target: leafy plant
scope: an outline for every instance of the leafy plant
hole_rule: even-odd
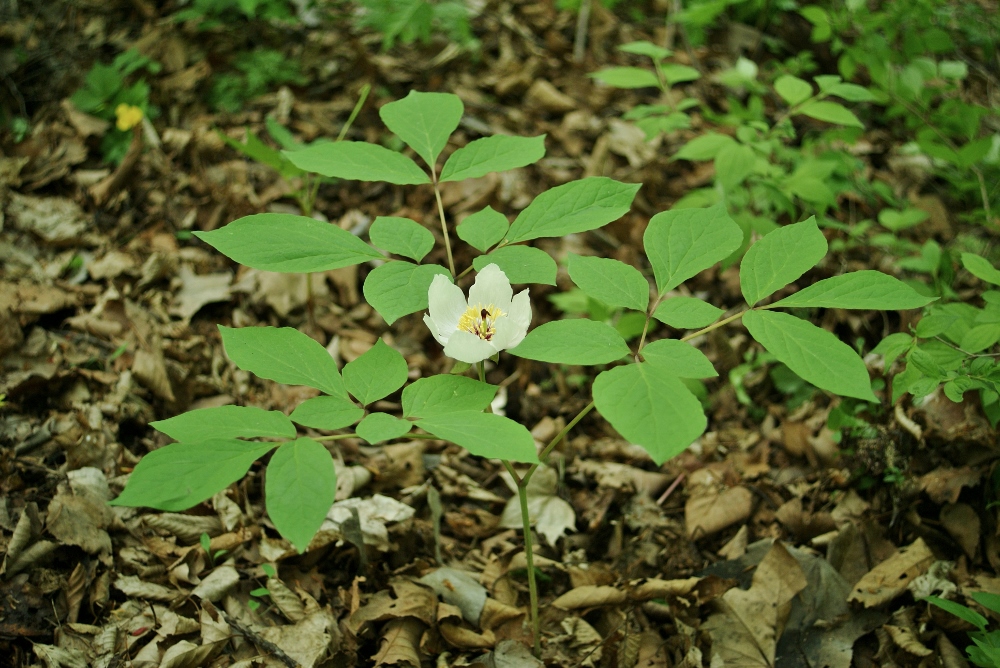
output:
[[[160,71],[160,65],[131,48],[117,56],[111,64],[95,63],[86,75],[83,85],[70,98],[75,108],[115,124],[104,136],[101,145],[104,162],[119,164],[124,157],[132,140],[132,128],[142,121],[143,117],[155,117],[159,111],[149,103],[150,87],[142,77],[128,83],[133,75],[144,70],[152,75]]]
[[[287,0],[193,0],[190,5],[173,14],[171,18],[176,22],[191,21],[197,22],[199,30],[206,30],[231,24],[238,19],[289,21],[295,17],[294,9]]]
[[[240,110],[245,102],[261,95],[274,86],[289,83],[302,85],[307,81],[300,72],[296,61],[288,59],[281,51],[261,48],[256,50],[239,54],[234,66],[237,71],[215,75],[209,101],[215,108],[232,113]]]
[[[747,307],[729,315],[704,300],[674,296],[675,288],[736,252],[745,236],[723,207],[664,211],[652,217],[642,239],[653,282],[636,267],[605,258],[570,258],[570,277],[583,293],[610,308],[641,317],[644,326],[633,347],[611,324],[587,318],[556,320],[528,329],[531,312],[528,289],[514,297],[510,283],[555,283],[556,265],[550,255],[526,242],[595,230],[627,214],[639,186],[601,177],[582,178],[542,192],[512,220],[488,208],[464,220],[456,232],[479,254],[463,271],[456,271],[449,226],[440,195],[440,184],[526,166],[544,156],[544,137],[493,136],[471,141],[437,164],[465,109],[458,96],[413,92],[379,110],[383,121],[425,164],[376,144],[349,141],[321,144],[283,153],[295,167],[326,177],[428,187],[434,192],[447,266],[424,262],[438,239],[414,219],[379,217],[372,225],[369,244],[339,227],[302,216],[258,213],[197,236],[235,261],[260,270],[284,272],[323,271],[379,260],[364,282],[364,298],[391,325],[403,316],[429,309],[428,326],[445,351],[465,364],[448,373],[411,381],[404,356],[382,340],[341,370],[320,343],[291,328],[219,326],[225,351],[234,364],[265,379],[313,387],[322,394],[299,404],[290,414],[239,405],[196,410],[151,425],[178,442],[145,455],[114,503],[177,510],[198,504],[245,475],[255,461],[267,455],[266,508],[275,528],[300,551],[305,551],[334,499],[336,479],[332,456],[324,444],[355,437],[376,444],[405,436],[450,441],[479,456],[499,459],[516,484],[521,509],[536,654],[539,647],[538,604],[527,488],[533,475],[564,437],[594,408],[625,438],[644,447],[658,465],[680,453],[702,434],[708,423],[701,402],[686,382],[718,375],[710,360],[688,341],[740,319],[755,340],[799,377],[828,393],[877,402],[864,362],[852,348],[827,331],[780,309],[794,308],[917,309],[933,300],[891,276],[872,270],[831,277],[771,303],[767,301],[823,259],[829,246],[813,218],[777,229],[750,247],[740,263],[740,285]],[[539,453],[525,425],[489,411],[497,386],[485,382],[484,360],[501,352],[545,364],[596,367],[591,400]],[[650,340],[653,320],[693,331],[679,339]],[[374,403],[400,391],[401,415],[375,410]],[[454,283],[473,271],[479,272],[468,296]],[[297,425],[328,434],[300,437]],[[453,371],[475,369],[478,380]]]
[[[447,0],[357,0],[363,11],[356,19],[356,25],[361,28],[371,28],[381,33],[383,38],[382,45],[383,50],[389,50],[398,40],[405,44],[411,44],[415,42],[428,43],[435,32],[443,33],[449,40],[467,49],[478,49],[478,42],[472,34],[469,23],[469,10],[463,2]]]
[[[974,642],[966,650],[970,661],[975,665],[984,668],[997,668],[1000,664],[1000,630],[987,631],[989,622],[984,616],[968,607],[956,602],[934,596],[927,596],[924,600],[956,616],[979,629],[969,633],[969,638]],[[977,603],[994,613],[1000,613],[1000,596],[986,592],[972,592],[968,595]]]

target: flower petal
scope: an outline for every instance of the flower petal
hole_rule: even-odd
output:
[[[434,277],[428,292],[429,314],[437,329],[436,339],[444,345],[453,332],[457,330],[458,323],[461,316],[468,307],[462,290],[443,275],[439,274]]]
[[[497,319],[494,326],[495,332],[489,343],[498,351],[508,349],[517,344],[512,341],[520,342],[524,336],[524,332],[519,330],[517,325],[508,317],[504,316]]]
[[[469,291],[469,305],[483,307],[493,305],[499,308],[506,314],[509,310],[513,293],[510,283],[505,274],[496,264],[489,264],[478,273],[474,284]]]
[[[456,330],[451,336],[445,346],[444,353],[448,356],[463,362],[471,364],[484,360],[497,352],[493,345],[466,331]]]
[[[508,318],[512,325],[513,335],[510,341],[504,348],[511,348],[516,346],[524,339],[531,321],[532,313],[528,288],[519,293],[513,298]]]
[[[443,336],[430,316],[425,314],[423,320],[435,339],[443,346],[447,344],[449,336]],[[451,331],[447,332],[450,336]]]

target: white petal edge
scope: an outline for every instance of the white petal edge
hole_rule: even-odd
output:
[[[442,336],[437,327],[429,315],[424,314],[423,320],[433,336],[442,346],[446,345],[449,337],[447,336]]]
[[[484,307],[493,304],[506,314],[509,310],[513,293],[510,283],[505,273],[495,264],[488,264],[478,274],[474,284],[469,291],[469,304],[473,306],[480,306]]]
[[[435,338],[443,344],[447,342],[453,332],[457,330],[458,323],[461,316],[467,309],[467,305],[463,291],[442,274],[436,274],[429,288],[428,293],[429,316],[436,326],[438,334]]]
[[[518,330],[517,325],[508,317],[501,317],[496,321],[495,328],[495,332],[489,343],[498,351],[508,349],[517,344],[512,341],[519,341],[524,338],[524,333]]]
[[[510,310],[509,318],[513,326],[515,335],[505,348],[512,348],[516,346],[524,339],[531,321],[532,315],[531,304],[529,298],[529,290],[525,289],[519,293],[513,298]]]
[[[444,348],[445,355],[466,363],[473,364],[488,358],[497,352],[491,344],[475,335],[465,331],[458,330],[453,333]]]

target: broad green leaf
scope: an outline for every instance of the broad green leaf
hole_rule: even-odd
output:
[[[365,412],[346,396],[320,396],[309,399],[298,405],[289,417],[293,421],[298,424],[316,429],[333,430],[344,428],[353,424],[362,418]]]
[[[776,80],[774,84],[775,90],[789,106],[795,106],[813,96],[813,88],[809,83],[797,77],[790,75],[783,75]]]
[[[658,66],[668,86],[672,86],[678,83],[694,81],[700,78],[700,72],[695,68],[674,63],[663,63]]]
[[[987,349],[994,345],[1000,338],[1000,324],[984,324],[972,327],[964,334],[959,342],[959,345],[963,351],[970,353],[977,353]]]
[[[717,154],[714,161],[717,180],[726,191],[731,191],[745,181],[753,172],[756,161],[755,153],[751,147],[741,144],[734,143],[723,147]]]
[[[660,84],[655,73],[647,69],[635,67],[611,67],[587,75],[607,85],[619,88],[628,89],[650,87],[659,88]]]
[[[410,147],[433,169],[439,155],[447,143],[450,136],[458,126],[464,111],[464,106],[459,96],[448,93],[434,93],[411,90],[406,98],[383,105],[378,113],[387,127]]]
[[[870,379],[864,363],[855,351],[831,333],[808,322],[785,313],[768,311],[750,311],[743,315],[743,322],[752,336],[780,361],[787,365],[797,375],[816,386],[836,394],[876,402],[876,398],[871,389]]]
[[[299,151],[285,151],[284,153],[293,164],[301,169],[326,176],[349,180],[372,181],[383,181],[399,185],[417,185],[431,182],[429,176],[410,158],[379,145],[364,142],[340,141],[311,146]]]
[[[924,600],[935,605],[967,622],[976,627],[981,631],[985,631],[989,623],[987,619],[977,612],[961,604],[934,596],[928,596],[918,600]]]
[[[189,411],[171,418],[150,423],[152,427],[177,441],[193,443],[210,439],[225,438],[293,438],[296,434],[295,427],[284,414],[278,411],[269,411],[253,406],[237,406],[229,405]]]
[[[671,55],[671,51],[646,40],[639,40],[641,41],[631,42],[618,46],[618,50],[627,53],[638,55],[644,55],[656,60],[661,60]]]
[[[881,340],[877,346],[871,352],[874,354],[879,354],[885,356],[885,368],[888,369],[901,354],[909,350],[913,343],[913,336],[907,333],[899,332],[890,335]]]
[[[649,284],[644,276],[635,268],[618,260],[569,254],[568,263],[568,270],[571,280],[589,296],[613,308],[627,308],[643,312],[647,309],[649,301]]]
[[[406,382],[408,375],[408,365],[400,353],[386,344],[383,340],[379,339],[374,346],[359,357],[345,365],[343,372],[343,381],[348,391],[363,405],[367,405],[390,394],[401,387]]]
[[[870,270],[862,270],[822,280],[769,306],[772,307],[811,307],[883,310],[903,310],[923,307],[936,299],[923,296],[908,285],[893,277],[878,271]]]
[[[509,228],[509,223],[505,215],[487,207],[466,217],[456,228],[457,236],[481,252],[485,252],[504,238]]]
[[[308,438],[302,438],[281,445],[272,456],[267,467],[265,487],[265,496],[267,513],[277,530],[301,553],[305,552],[312,538],[319,529],[335,499],[337,480],[333,459],[330,454],[320,443]]]
[[[714,159],[722,149],[737,144],[731,136],[710,132],[698,137],[687,143],[673,156],[673,160],[680,159],[698,161]]]
[[[256,327],[230,328],[219,325],[225,351],[231,360],[240,368],[263,378],[290,385],[306,385],[331,395],[347,396],[346,390],[334,359],[324,347],[308,336],[292,328]]]
[[[598,228],[619,218],[627,213],[641,184],[626,184],[604,177],[589,177],[564,184],[541,193],[517,216],[507,235],[508,244],[543,237],[559,237],[569,234],[582,232]]]
[[[782,227],[763,237],[746,252],[740,266],[740,279],[743,295],[750,306],[797,279],[821,260],[826,254],[828,247],[825,237],[816,224],[815,216],[803,222]]]
[[[812,101],[802,106],[797,112],[820,121],[836,124],[861,128],[865,128],[863,124],[855,114],[842,105],[838,103],[827,101]]]
[[[848,83],[839,83],[829,88],[826,92],[842,98],[850,102],[869,102],[875,100],[875,95],[868,89],[860,85]]]
[[[297,168],[280,152],[263,143],[253,132],[247,129],[245,144],[240,142],[217,130],[217,135],[228,145],[254,160],[272,167],[282,176],[286,178],[293,178],[304,173]]]
[[[935,313],[923,317],[917,324],[915,328],[915,332],[918,337],[925,338],[930,338],[941,334],[958,322],[957,316],[946,313]]]
[[[376,412],[368,415],[359,423],[355,429],[356,434],[370,444],[375,444],[401,437],[411,430],[413,423],[407,420],[403,420],[389,414],[380,412]]]
[[[919,224],[926,220],[929,216],[928,212],[915,208],[909,208],[901,211],[892,209],[884,209],[879,212],[878,216],[878,220],[881,225],[894,232],[904,230]]]
[[[1000,285],[1000,270],[998,270],[986,259],[974,253],[962,253],[961,259],[964,267],[975,276],[988,283],[995,285]]]
[[[372,224],[369,233],[372,244],[378,247],[401,256],[407,257],[419,262],[433,249],[435,242],[433,234],[423,226],[409,218],[378,216]]]
[[[551,285],[556,285],[557,265],[549,254],[540,249],[521,245],[500,247],[489,254],[476,257],[473,261],[473,265],[477,272],[492,263],[496,264],[504,273],[512,284],[527,283],[537,283]]]
[[[621,336],[614,328],[605,323],[587,319],[551,321],[532,330],[519,345],[508,351],[515,356],[550,363],[585,365],[606,364],[617,360],[629,354],[630,350]]]
[[[482,457],[528,463],[537,463],[538,459],[534,439],[524,426],[505,417],[490,413],[484,413],[477,411],[457,411],[422,419],[416,423],[418,427],[437,437],[465,448],[471,453]]]
[[[146,454],[135,467],[122,493],[109,503],[119,506],[142,506],[168,511],[185,510],[204,501],[244,476],[253,462],[277,446],[275,443],[250,442],[232,439],[213,439],[197,443],[174,443]]]
[[[403,417],[433,417],[438,415],[460,411],[481,411],[491,404],[498,387],[466,377],[444,374],[419,379],[405,388],[402,394]]]
[[[448,275],[448,271],[437,265],[417,265],[403,261],[392,261],[379,266],[369,273],[364,282],[363,291],[366,300],[390,325],[403,316],[426,309],[428,305],[428,291],[434,276],[438,274]]]
[[[969,595],[978,603],[990,611],[1000,613],[1000,595],[994,593],[983,591],[972,591]]]
[[[653,317],[669,326],[679,329],[691,329],[704,327],[714,322],[722,315],[724,311],[700,299],[683,296],[677,296],[661,302],[654,312]]]
[[[707,420],[699,401],[678,378],[647,363],[623,365],[598,374],[593,386],[593,398],[597,409],[624,438],[643,447],[658,465],[679,454],[704,432]]]
[[[732,254],[742,243],[743,231],[728,215],[723,204],[711,208],[674,210],[659,213],[652,217],[643,236],[644,248],[654,271],[657,286],[660,294],[672,289],[698,273]]]
[[[663,339],[646,345],[641,351],[641,355],[646,362],[654,368],[681,378],[691,378],[700,379],[718,376],[714,366],[702,352],[688,343],[674,339]]]
[[[511,170],[535,163],[545,155],[545,134],[534,137],[524,137],[501,135],[495,135],[469,142],[465,147],[457,149],[447,160],[441,171],[440,182],[458,181],[466,179],[478,178],[488,173]]]
[[[352,234],[335,225],[302,216],[266,213],[248,216],[232,222],[224,227],[208,232],[194,232],[196,236],[236,262],[259,270],[292,273],[318,272],[355,265],[374,259],[383,259],[382,255]]]

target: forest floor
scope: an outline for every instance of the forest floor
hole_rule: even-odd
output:
[[[226,146],[216,131],[240,140],[273,117],[302,140],[337,136],[365,83],[373,89],[348,138],[378,142],[387,136],[377,108],[414,90],[456,92],[466,107],[459,134],[546,135],[547,155],[537,165],[444,188],[444,208],[456,218],[486,206],[514,214],[545,189],[589,175],[643,184],[631,212],[602,231],[538,244],[558,260],[580,250],[637,265],[645,223],[692,189],[711,182],[711,165],[668,159],[700,126],[650,142],[620,115],[649,96],[599,86],[587,73],[624,60],[615,46],[641,38],[663,43],[663,30],[632,23],[594,5],[583,62],[573,60],[576,15],[534,0],[491,3],[473,24],[482,45],[475,58],[444,42],[380,50],[380,38],[341,24],[242,31],[172,22],[144,0],[104,3],[22,3],[21,15],[0,24],[0,39],[28,58],[14,84],[32,124],[23,142],[0,134],[0,355],[0,554],[0,666],[532,666],[523,544],[500,465],[438,441],[418,440],[371,448],[354,438],[337,441],[338,503],[308,553],[297,555],[264,515],[262,467],[207,503],[182,514],[108,506],[142,456],[170,441],[148,425],[193,408],[238,404],[286,411],[315,391],[268,382],[236,369],[224,356],[217,324],[295,326],[321,342],[343,363],[360,356],[381,336],[406,356],[412,379],[449,366],[417,313],[389,329],[359,294],[368,265],[313,275],[314,314],[309,318],[305,276],[261,272],[236,265],[189,234],[263,211],[296,212],[289,183]],[[537,526],[545,666],[703,666],[715,655],[733,666],[963,666],[969,626],[915,599],[936,592],[981,590],[1000,594],[1000,529],[992,494],[997,435],[973,403],[953,404],[941,394],[882,413],[877,438],[836,441],[825,424],[836,400],[817,392],[792,407],[763,367],[745,368],[740,386],[711,380],[708,430],[690,449],[661,467],[592,414],[569,433],[543,494],[554,509]],[[107,124],[74,108],[68,100],[92,63],[133,47],[164,66],[147,80],[161,115],[135,137],[143,145],[117,168],[101,163],[100,138]],[[497,406],[546,442],[590,400],[586,373],[503,356],[487,380],[504,383]],[[238,113],[211,112],[200,98],[220,57],[257,40],[278,42],[309,81],[254,98]],[[339,181],[321,186],[315,211],[346,229],[359,229],[381,214],[437,224],[430,189]],[[735,325],[709,335],[703,347],[726,379],[751,344],[744,329]],[[740,304],[738,274],[732,269],[702,272],[692,286],[724,309]],[[746,50],[722,34],[707,48],[678,51],[677,59],[707,70],[733,61]],[[881,316],[829,311],[824,326],[877,342],[887,332]],[[939,189],[932,181],[912,196],[937,222],[925,234],[955,234]],[[871,170],[901,193],[915,186],[880,160],[891,148],[872,135]],[[813,273],[880,267],[877,256],[847,250]],[[536,324],[559,317],[546,286],[532,287]],[[711,104],[725,103],[708,79],[686,91]],[[843,220],[874,216],[862,203],[844,203]],[[419,581],[442,566],[467,572],[439,571],[437,590]],[[809,26],[792,25],[786,38],[803,40]]]

